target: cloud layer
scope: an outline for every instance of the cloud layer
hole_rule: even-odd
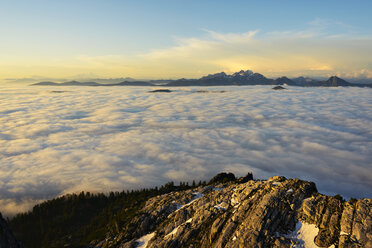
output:
[[[0,98],[0,211],[9,214],[26,210],[39,201],[67,193],[81,191],[105,191],[147,187],[159,185],[169,181],[205,180],[222,171],[230,171],[240,176],[252,170],[256,178],[266,178],[275,174],[315,181],[320,191],[328,194],[339,193],[347,197],[371,197],[372,179],[372,134],[371,89],[353,88],[301,88],[291,87],[286,91],[276,92],[265,86],[237,87],[223,87],[224,93],[194,93],[195,88],[174,88],[175,92],[162,94],[147,93],[148,88],[127,88],[121,87],[99,88],[79,87],[63,88],[64,92],[53,92],[62,88],[31,87],[21,89],[1,87]]]

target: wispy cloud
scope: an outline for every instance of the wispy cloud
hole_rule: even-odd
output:
[[[315,19],[309,22],[308,23],[309,27],[313,29],[322,30],[324,30],[332,28],[336,26],[343,28],[345,31],[345,29],[349,30],[353,29],[353,26],[346,24],[343,22],[330,19],[319,18],[315,18]]]
[[[204,29],[214,40],[221,41],[227,43],[242,43],[251,41],[254,37],[259,31],[257,30],[244,33],[220,33],[213,31],[205,29]]]
[[[342,76],[357,75],[361,70],[370,77],[372,77],[372,69],[368,66],[371,62],[371,58],[364,52],[372,50],[372,37],[351,38],[342,33],[330,35],[326,30],[332,25],[345,26],[344,24],[316,18],[306,29],[281,31],[265,33],[258,30],[244,33],[221,33],[205,29],[206,36],[199,38],[177,38],[177,45],[163,49],[157,49],[142,55],[146,62],[159,64],[165,69],[170,70],[180,68],[201,68],[201,71],[223,71],[231,72],[242,69],[252,69],[269,76],[278,76],[282,75],[295,76],[306,74],[316,76],[329,76],[335,74]]]
[[[0,74],[22,71],[34,72],[30,75],[43,74],[46,70],[58,75],[69,72],[68,76],[81,73],[95,73],[103,76],[114,77],[129,76],[137,78],[163,78],[198,77],[210,73],[223,71],[232,72],[243,69],[250,69],[271,77],[286,75],[291,77],[303,75],[308,76],[332,76],[330,75],[372,77],[372,60],[368,53],[372,50],[372,36],[358,34],[357,29],[341,22],[328,19],[316,18],[302,28],[291,30],[280,30],[267,32],[263,30],[256,30],[240,32],[218,32],[213,30],[203,29],[204,33],[196,37],[173,37],[173,45],[162,48],[156,48],[141,53],[128,55],[124,54],[109,54],[97,56],[81,54],[67,60],[56,60],[46,64],[29,61],[24,64],[12,60],[1,64]]]

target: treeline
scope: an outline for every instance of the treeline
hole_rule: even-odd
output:
[[[9,220],[9,224],[17,239],[22,241],[29,248],[67,247],[86,247],[86,244],[94,240],[103,240],[108,232],[118,233],[121,228],[125,227],[144,205],[149,198],[162,194],[189,189],[202,185],[206,185],[206,181],[197,183],[194,181],[190,186],[188,182],[182,182],[177,186],[172,182],[167,183],[159,188],[157,187],[149,189],[136,190],[117,192],[110,192],[109,194],[84,192],[77,194],[70,194],[46,201],[33,207],[32,211],[25,213],[18,214],[13,218]]]

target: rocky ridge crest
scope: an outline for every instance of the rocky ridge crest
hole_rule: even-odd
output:
[[[326,196],[318,193],[314,183],[295,179],[288,179],[276,176],[266,181],[238,179],[232,182],[219,183],[179,192],[174,192],[154,197],[148,200],[138,215],[132,219],[131,224],[127,229],[108,233],[105,240],[92,242],[89,247],[100,248],[119,247],[123,248],[146,247],[283,247],[372,247],[372,199],[364,199],[345,201],[340,196]]]

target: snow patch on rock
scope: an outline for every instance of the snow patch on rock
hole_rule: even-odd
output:
[[[296,229],[291,233],[287,235],[284,236],[295,241],[297,243],[292,247],[301,248],[318,248],[318,247],[314,242],[314,240],[319,231],[315,224],[310,224],[303,222],[299,221],[296,225]]]
[[[167,237],[172,236],[177,233],[177,232],[179,228],[187,223],[191,223],[193,219],[191,218],[189,219],[184,223],[178,226],[171,231],[171,232],[164,236],[164,238],[169,238]]]
[[[179,210],[184,208],[192,204],[198,199],[202,197],[204,195],[201,193],[193,193],[194,195],[193,201],[192,199],[189,203],[182,205],[177,206],[177,210],[175,212],[179,211]]]
[[[148,234],[143,236],[136,240],[137,244],[136,248],[146,248],[149,241],[154,237],[155,233],[155,232]]]

